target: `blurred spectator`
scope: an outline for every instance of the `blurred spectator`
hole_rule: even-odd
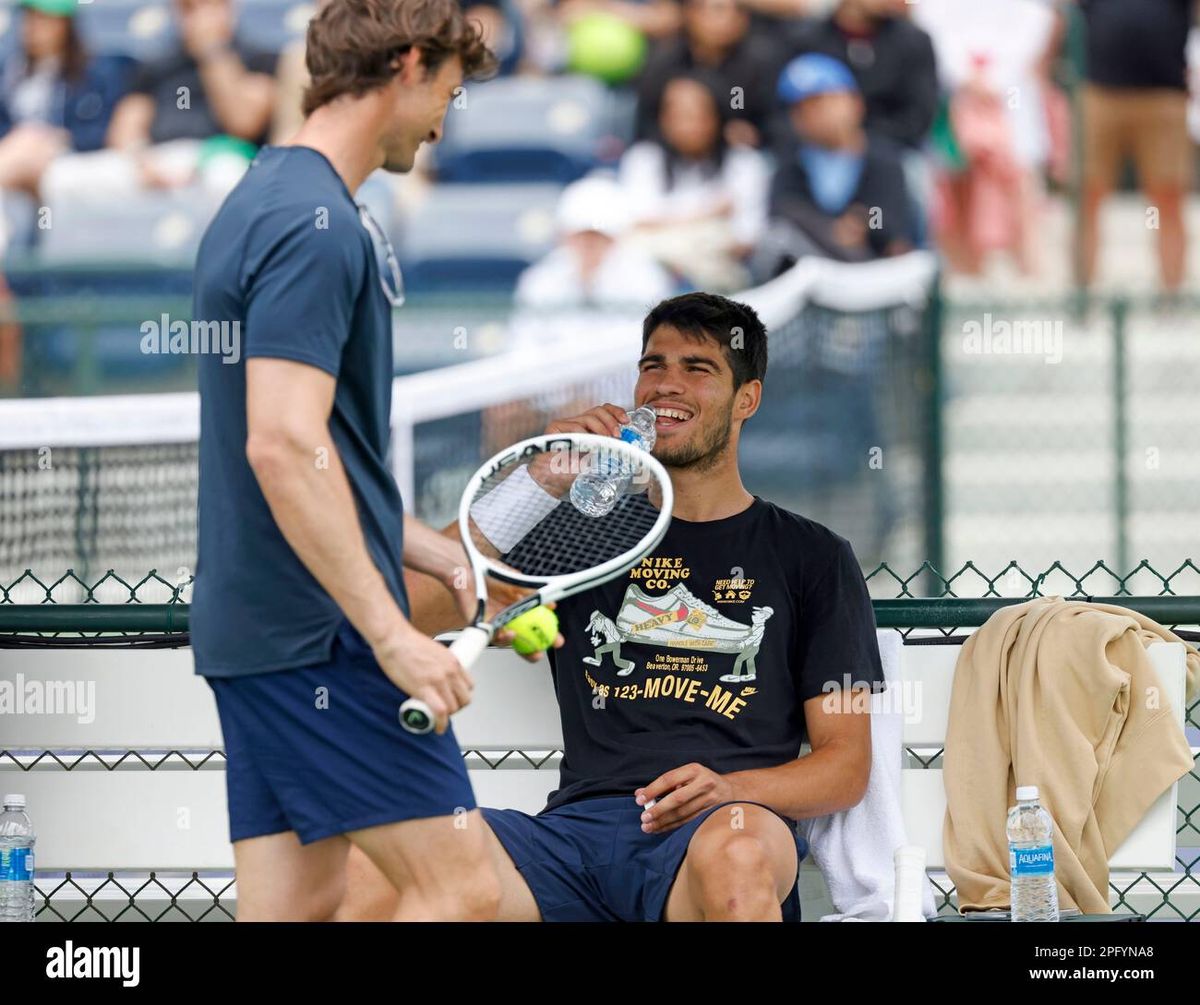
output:
[[[976,0],[967,8],[957,0],[924,0],[913,16],[930,32],[937,53],[941,78],[948,95],[936,126],[934,146],[939,156],[937,211],[933,215],[938,242],[954,269],[972,274],[980,273],[988,252],[1002,249],[1011,252],[1023,274],[1038,272],[1038,220],[1044,201],[1044,177],[1053,160],[1061,173],[1069,160],[1066,99],[1051,81],[1050,70],[1061,40],[1063,24],[1049,0]]]
[[[667,272],[649,255],[626,242],[629,219],[622,190],[612,179],[593,175],[565,187],[556,212],[560,242],[554,250],[520,274],[514,297],[518,308],[549,309],[644,307],[672,295],[675,285]]]
[[[223,197],[244,171],[257,145],[265,141],[273,109],[275,56],[254,51],[235,37],[232,0],[174,0],[181,44],[174,52],[139,67],[130,92],[116,107],[107,137],[108,151],[59,159],[46,171],[44,193],[50,204],[67,195],[99,201],[130,195],[142,189],[173,189],[197,182],[214,196]]]
[[[731,292],[745,287],[750,279],[743,263],[764,229],[770,176],[763,155],[754,149],[729,145],[727,138],[728,111],[712,76],[695,71],[674,76],[665,86],[657,123],[658,140],[638,142],[623,155],[618,176],[632,215],[637,243],[697,287],[712,292]]]
[[[1192,177],[1192,149],[1187,127],[1187,78],[1186,45],[1192,14],[1192,0],[1078,0],[1087,24],[1087,67],[1082,106],[1084,121],[1084,187],[1082,203],[1080,280],[1087,286],[1094,279],[1099,245],[1098,223],[1101,206],[1118,181],[1128,158],[1133,160],[1141,189],[1156,213],[1161,279],[1167,291],[1177,291],[1184,277],[1186,241],[1183,208]]]
[[[707,70],[719,84],[720,103],[729,113],[729,141],[755,146],[761,145],[773,109],[775,83],[787,55],[785,48],[768,36],[751,31],[750,11],[741,0],[683,0],[683,30],[680,37],[663,41],[651,55],[638,82],[637,137],[646,138],[656,135],[666,82],[680,74],[699,69]]]
[[[787,106],[794,134],[793,151],[777,171],[770,198],[771,232],[756,254],[756,277],[770,279],[807,254],[847,261],[860,261],[902,253],[912,248],[912,227],[904,176],[896,146],[886,139],[866,132],[864,101],[848,68],[835,59],[817,53],[798,57],[788,64],[779,82],[779,97]]]
[[[37,198],[40,180],[52,159],[68,151],[92,151],[101,148],[115,107],[125,92],[131,64],[125,60],[108,57],[90,57],[83,48],[74,21],[77,0],[21,0],[20,47],[2,61],[0,75],[0,188],[21,190]]]
[[[865,104],[866,130],[914,150],[919,149],[927,138],[936,113],[938,101],[938,83],[934,53],[929,35],[906,19],[907,6],[903,0],[840,0],[829,17],[802,22],[795,36],[794,54],[821,53],[845,63],[852,71]]]

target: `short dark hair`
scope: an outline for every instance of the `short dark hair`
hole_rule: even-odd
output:
[[[755,311],[747,305],[712,293],[695,292],[681,295],[662,301],[651,310],[643,322],[642,337],[643,353],[651,336],[660,326],[669,325],[697,342],[709,337],[720,343],[733,372],[734,389],[738,388],[750,380],[764,380],[768,361],[767,330]]]
[[[311,82],[304,95],[303,110],[305,115],[343,95],[359,96],[388,84],[395,74],[393,61],[415,46],[421,52],[425,72],[436,72],[447,59],[457,54],[462,64],[464,78],[487,76],[495,70],[496,59],[483,43],[479,23],[465,19],[459,0],[330,0],[310,21],[307,35],[306,60]]]

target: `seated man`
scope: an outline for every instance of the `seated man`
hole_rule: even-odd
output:
[[[797,868],[807,849],[795,822],[844,810],[863,798],[871,761],[869,717],[845,689],[874,689],[883,682],[870,600],[851,546],[835,533],[747,492],[740,479],[736,452],[742,426],[759,407],[767,361],[766,330],[752,309],[722,297],[697,292],[663,301],[646,316],[634,402],[657,410],[655,455],[669,471],[676,495],[673,521],[661,544],[639,566],[610,582],[557,604],[564,646],[549,655],[561,712],[564,750],[559,787],[537,816],[511,809],[482,810],[502,885],[501,920],[798,920]],[[393,916],[397,894],[367,860],[352,853],[342,919]],[[549,431],[616,435],[627,413],[607,403],[550,425]],[[425,609],[423,630],[436,630],[456,623],[453,601],[411,584]],[[806,736],[813,752],[797,757]]]
[[[864,102],[849,68],[825,55],[811,54],[791,60],[779,80],[778,93],[788,112],[793,135],[782,156],[772,187],[769,208],[771,231],[757,250],[753,270],[760,279],[772,278],[806,254],[846,261],[860,261],[903,253],[913,247],[912,217],[902,164],[896,147],[889,140],[869,134],[863,127]]]
[[[273,109],[275,56],[252,49],[236,35],[233,0],[172,0],[179,33],[178,47],[138,68],[130,92],[117,104],[107,133],[107,150],[59,158],[44,175],[43,194],[51,207],[66,197],[102,202],[131,198],[144,189],[176,189],[195,183],[215,199],[223,198],[246,170],[258,146],[266,140]]]

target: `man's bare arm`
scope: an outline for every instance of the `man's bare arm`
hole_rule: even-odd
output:
[[[205,55],[200,64],[200,76],[215,119],[228,134],[250,141],[256,141],[268,127],[273,110],[275,83],[271,77],[264,74],[248,71],[232,49],[226,48]]]
[[[247,361],[247,457],[279,527],[288,543],[368,642],[383,639],[406,620],[367,551],[350,486],[327,424],[336,383],[333,377],[317,368],[288,360],[254,358]]]
[[[411,623],[425,634],[432,636],[445,632],[462,628],[464,621],[461,605],[445,581],[411,567],[405,567],[404,576],[409,602]],[[452,542],[461,549],[456,521],[436,533]],[[408,535],[408,520],[406,516],[405,534]]]
[[[130,94],[120,100],[115,108],[106,136],[106,143],[109,148],[117,150],[136,150],[148,144],[154,116],[154,101],[146,94]]]
[[[441,733],[446,727],[446,717],[470,700],[471,678],[448,651],[416,630],[405,617],[368,552],[350,485],[328,426],[336,383],[330,374],[306,364],[275,358],[251,358],[246,362],[247,458],[279,529],[295,553],[373,649],[382,669],[399,687],[431,704]]]
[[[871,759],[869,698],[865,688],[854,691],[837,691],[810,699],[803,704],[812,753],[777,767],[731,773],[724,776],[731,784],[736,799],[759,802],[792,819],[804,819],[843,811],[857,804],[867,791]]]

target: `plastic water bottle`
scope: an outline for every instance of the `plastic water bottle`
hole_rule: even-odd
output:
[[[20,794],[8,794],[3,797],[3,811],[0,815],[0,922],[33,922],[35,902],[34,883],[34,846],[36,839],[32,823],[25,811],[26,797]]]
[[[1011,896],[1011,920],[1016,922],[1059,921],[1058,896],[1054,873],[1053,822],[1049,812],[1040,805],[1037,786],[1019,786],[1016,790],[1017,805],[1009,810],[1006,827],[1010,854]]]
[[[592,470],[582,472],[575,480],[570,491],[571,501],[577,509],[591,517],[600,517],[609,513],[630,484],[633,472],[627,466],[614,459],[597,458],[597,463]],[[655,422],[656,416],[655,410],[647,405],[628,413],[631,420],[620,428],[620,439],[649,451],[653,448],[656,438]]]

